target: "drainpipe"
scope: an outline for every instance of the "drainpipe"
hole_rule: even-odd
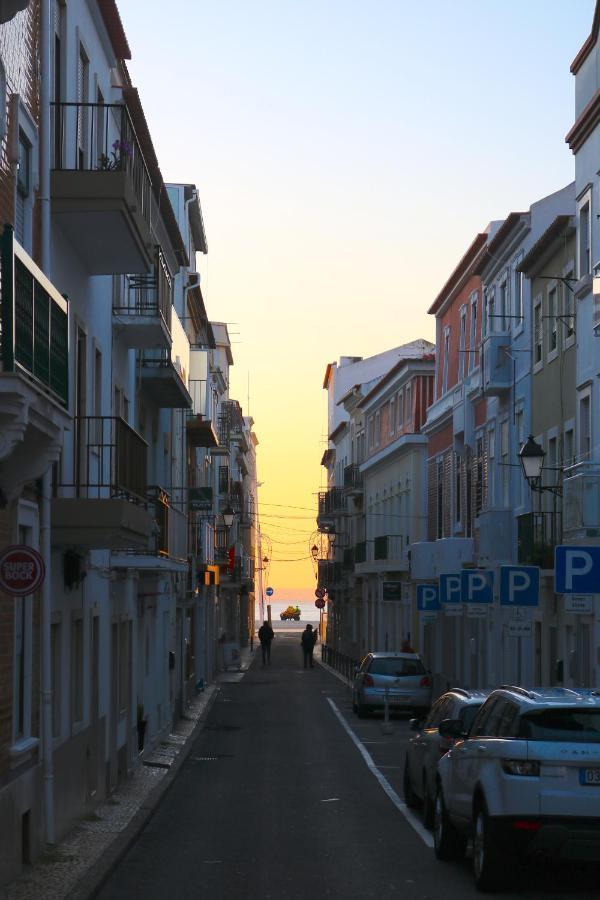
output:
[[[42,653],[42,681],[41,688],[42,710],[42,739],[45,831],[46,843],[55,844],[54,791],[53,743],[53,710],[51,656],[52,569],[51,564],[51,471],[49,467],[42,479],[42,498],[40,514],[40,545],[46,571],[45,579],[42,588],[41,633]],[[40,256],[41,268],[47,277],[51,278],[50,241],[50,91],[51,56],[50,48],[51,0],[41,0],[40,90],[40,188],[38,197],[41,220],[41,241]]]

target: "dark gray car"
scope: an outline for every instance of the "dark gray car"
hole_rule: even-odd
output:
[[[422,806],[424,824],[428,827],[432,827],[435,796],[436,769],[438,760],[447,753],[454,743],[453,739],[444,737],[439,734],[438,727],[441,721],[447,719],[458,719],[462,721],[466,732],[469,728],[478,710],[488,695],[489,691],[455,688],[443,694],[434,704],[424,723],[417,719],[410,719],[411,736],[408,743],[404,772],[404,790],[405,802],[409,807]]]

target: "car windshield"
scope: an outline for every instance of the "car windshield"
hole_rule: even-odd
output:
[[[369,670],[370,674],[395,677],[425,674],[425,669],[422,663],[419,659],[411,658],[377,658],[372,660]]]
[[[475,704],[464,707],[460,714],[460,716],[465,732],[469,732],[472,724],[477,713],[480,708],[481,704]]]
[[[529,713],[520,718],[519,737],[529,740],[538,741],[558,741],[584,743],[600,743],[600,709],[562,708],[547,709]]]

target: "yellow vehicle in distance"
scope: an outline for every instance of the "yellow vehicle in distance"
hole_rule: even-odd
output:
[[[301,610],[298,606],[289,605],[285,610],[280,613],[280,619],[284,621],[292,620],[296,621],[300,621]]]

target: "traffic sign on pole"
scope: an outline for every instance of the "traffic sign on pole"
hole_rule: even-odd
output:
[[[271,587],[267,587],[265,592],[268,597],[271,597],[274,593],[274,589]]]
[[[24,596],[32,593],[43,583],[45,576],[45,564],[39,552],[25,545],[14,545],[8,547],[0,556],[0,590],[15,596]]]
[[[315,600],[315,605],[318,609],[322,609],[324,608],[326,604],[324,599],[323,598],[319,598]]]
[[[500,606],[519,607],[528,606],[536,608],[539,604],[540,567],[530,566],[500,566]]]
[[[315,595],[317,599],[322,599],[324,598],[326,593],[325,589],[318,587],[315,591]]]

